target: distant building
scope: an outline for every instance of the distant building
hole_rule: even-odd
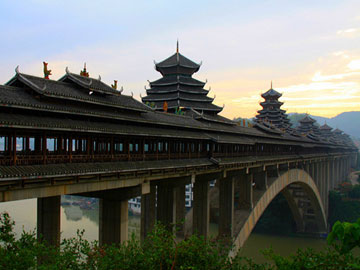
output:
[[[267,91],[260,95],[266,100],[259,104],[264,108],[258,111],[258,115],[256,115],[255,122],[260,123],[265,123],[270,124],[274,126],[279,129],[287,129],[291,126],[290,121],[287,116],[286,111],[280,108],[284,104],[278,100],[282,95],[282,94],[273,89],[271,83],[271,88]]]

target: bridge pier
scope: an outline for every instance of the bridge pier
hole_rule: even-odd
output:
[[[156,186],[154,185],[150,185],[150,192],[147,194],[142,194],[141,197],[141,219],[140,238],[142,242],[143,242],[149,232],[150,233],[153,229],[155,224],[156,216]]]
[[[250,210],[253,209],[253,174],[251,173],[242,173],[238,175],[237,174],[235,184],[236,182],[236,190],[238,194],[238,198],[239,208],[248,209]]]
[[[220,173],[211,173],[213,174],[196,175],[194,184],[193,193],[193,234],[196,233],[205,237],[207,237],[209,233],[210,212],[209,189],[209,182],[216,179],[220,181],[222,177]]]
[[[174,195],[175,197],[174,202],[175,200],[175,207],[176,211],[175,216],[176,232],[176,236],[179,237],[183,238],[185,235],[185,217],[186,213],[185,204],[185,184],[175,187]]]
[[[179,237],[184,237],[185,219],[185,184],[190,181],[190,177],[181,177],[179,178],[170,179],[164,182],[160,182],[157,186],[157,200],[156,219],[164,225],[170,229],[174,229],[176,225],[176,235]]]
[[[166,226],[170,229],[174,223],[175,206],[174,205],[174,189],[173,187],[166,184],[159,184],[157,187],[157,211],[156,215],[157,221]]]
[[[259,172],[254,172],[254,176],[253,177],[256,188],[262,190],[266,190],[268,187],[267,179],[267,175],[266,171],[261,171]]]
[[[100,245],[126,242],[128,239],[128,200],[122,200],[121,201],[115,200],[110,200],[103,198],[99,200],[99,243]]]
[[[234,210],[234,178],[231,176],[219,179],[219,236],[226,236],[231,237],[233,236]]]
[[[37,198],[37,235],[38,239],[42,239],[46,241],[46,243],[50,245],[59,246],[60,242],[60,208],[61,196],[52,196],[54,197]]]

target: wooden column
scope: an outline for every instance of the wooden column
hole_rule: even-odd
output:
[[[114,158],[114,139],[115,138],[111,137],[110,148],[111,159],[113,160]]]
[[[12,151],[13,165],[16,165],[17,161],[16,146],[16,134],[14,131],[12,138]]]
[[[72,151],[73,147],[72,143],[72,139],[71,135],[68,139],[69,145],[68,149],[69,153],[69,163],[73,162],[72,161]]]

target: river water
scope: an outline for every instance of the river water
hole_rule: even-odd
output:
[[[247,241],[241,251],[241,255],[251,257],[257,262],[264,262],[265,260],[259,250],[271,247],[279,254],[285,256],[295,253],[298,248],[305,248],[310,247],[316,250],[323,250],[326,246],[326,241],[323,239],[277,236],[258,234],[253,233]],[[61,238],[67,238],[76,236],[77,229],[85,230],[85,238],[91,241],[98,240],[98,209],[83,210],[77,205],[61,206]],[[0,203],[0,213],[7,211],[15,222],[15,231],[19,236],[23,230],[28,231],[36,229],[36,199],[24,200],[4,203]],[[139,235],[140,218],[137,216],[129,216],[129,232]],[[217,228],[215,224],[211,224],[210,228],[211,234],[216,234]]]

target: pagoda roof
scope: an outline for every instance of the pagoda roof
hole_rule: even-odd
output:
[[[190,109],[192,108],[198,111],[208,111],[221,112],[223,108],[211,103],[207,102],[190,101],[184,100],[171,100],[167,102],[168,104],[168,109],[174,109],[179,107],[181,108]],[[162,108],[163,106],[163,101],[156,101],[154,102],[157,108]]]
[[[330,131],[333,129],[325,123],[324,125],[320,126],[320,128],[321,130]]]
[[[271,88],[272,89],[270,89],[264,93],[260,95],[264,98],[273,97],[278,97],[278,98],[282,96],[282,94]]]
[[[268,113],[276,115],[281,114],[285,114],[286,111],[279,108],[268,109],[266,108],[265,110],[265,108],[261,110],[256,111],[259,112],[257,113],[264,114]]]
[[[172,85],[150,88],[151,89],[146,89],[147,94],[164,94],[168,93],[181,92],[194,94],[199,95],[207,95],[209,92],[210,91],[202,88],[203,87],[195,86],[197,87],[187,85],[179,84],[174,84],[176,85]]]
[[[307,115],[302,119],[298,121],[301,123],[314,123],[317,121],[315,120],[309,116]]]
[[[195,79],[189,76],[179,75],[173,74],[175,75],[167,75],[155,81],[149,83],[151,87],[158,86],[165,86],[177,84],[181,84],[185,85],[194,86],[204,87],[205,85],[205,83]]]
[[[275,106],[273,105],[278,106],[282,106],[284,103],[277,100],[265,100],[267,101],[260,102],[260,105],[264,107],[265,106],[269,105],[270,106],[272,105]]]
[[[99,105],[142,112],[146,112],[150,110],[147,106],[136,100],[131,96],[121,95],[119,91],[115,94],[114,93],[106,95],[102,94],[90,94],[93,89],[86,88],[85,92],[78,84],[60,81],[50,80],[17,72],[17,74],[5,85],[14,86],[25,86],[31,89],[40,95],[47,97],[65,99],[77,102]]]
[[[211,103],[214,99],[214,98],[207,97],[206,95],[196,95],[182,92],[178,91],[180,92],[169,93],[165,95],[166,94],[151,94],[141,99],[144,102],[150,101],[148,102],[156,101],[160,101],[181,100],[185,100],[199,102],[207,102]]]
[[[342,134],[343,132],[343,131],[337,128],[333,131],[333,133],[338,134]]]
[[[156,63],[156,67],[159,68],[164,68],[171,67],[179,65],[183,67],[185,67],[195,69],[199,69],[201,65],[202,64],[198,64],[189,59],[178,52],[176,52],[176,53],[162,61],[158,63]]]

